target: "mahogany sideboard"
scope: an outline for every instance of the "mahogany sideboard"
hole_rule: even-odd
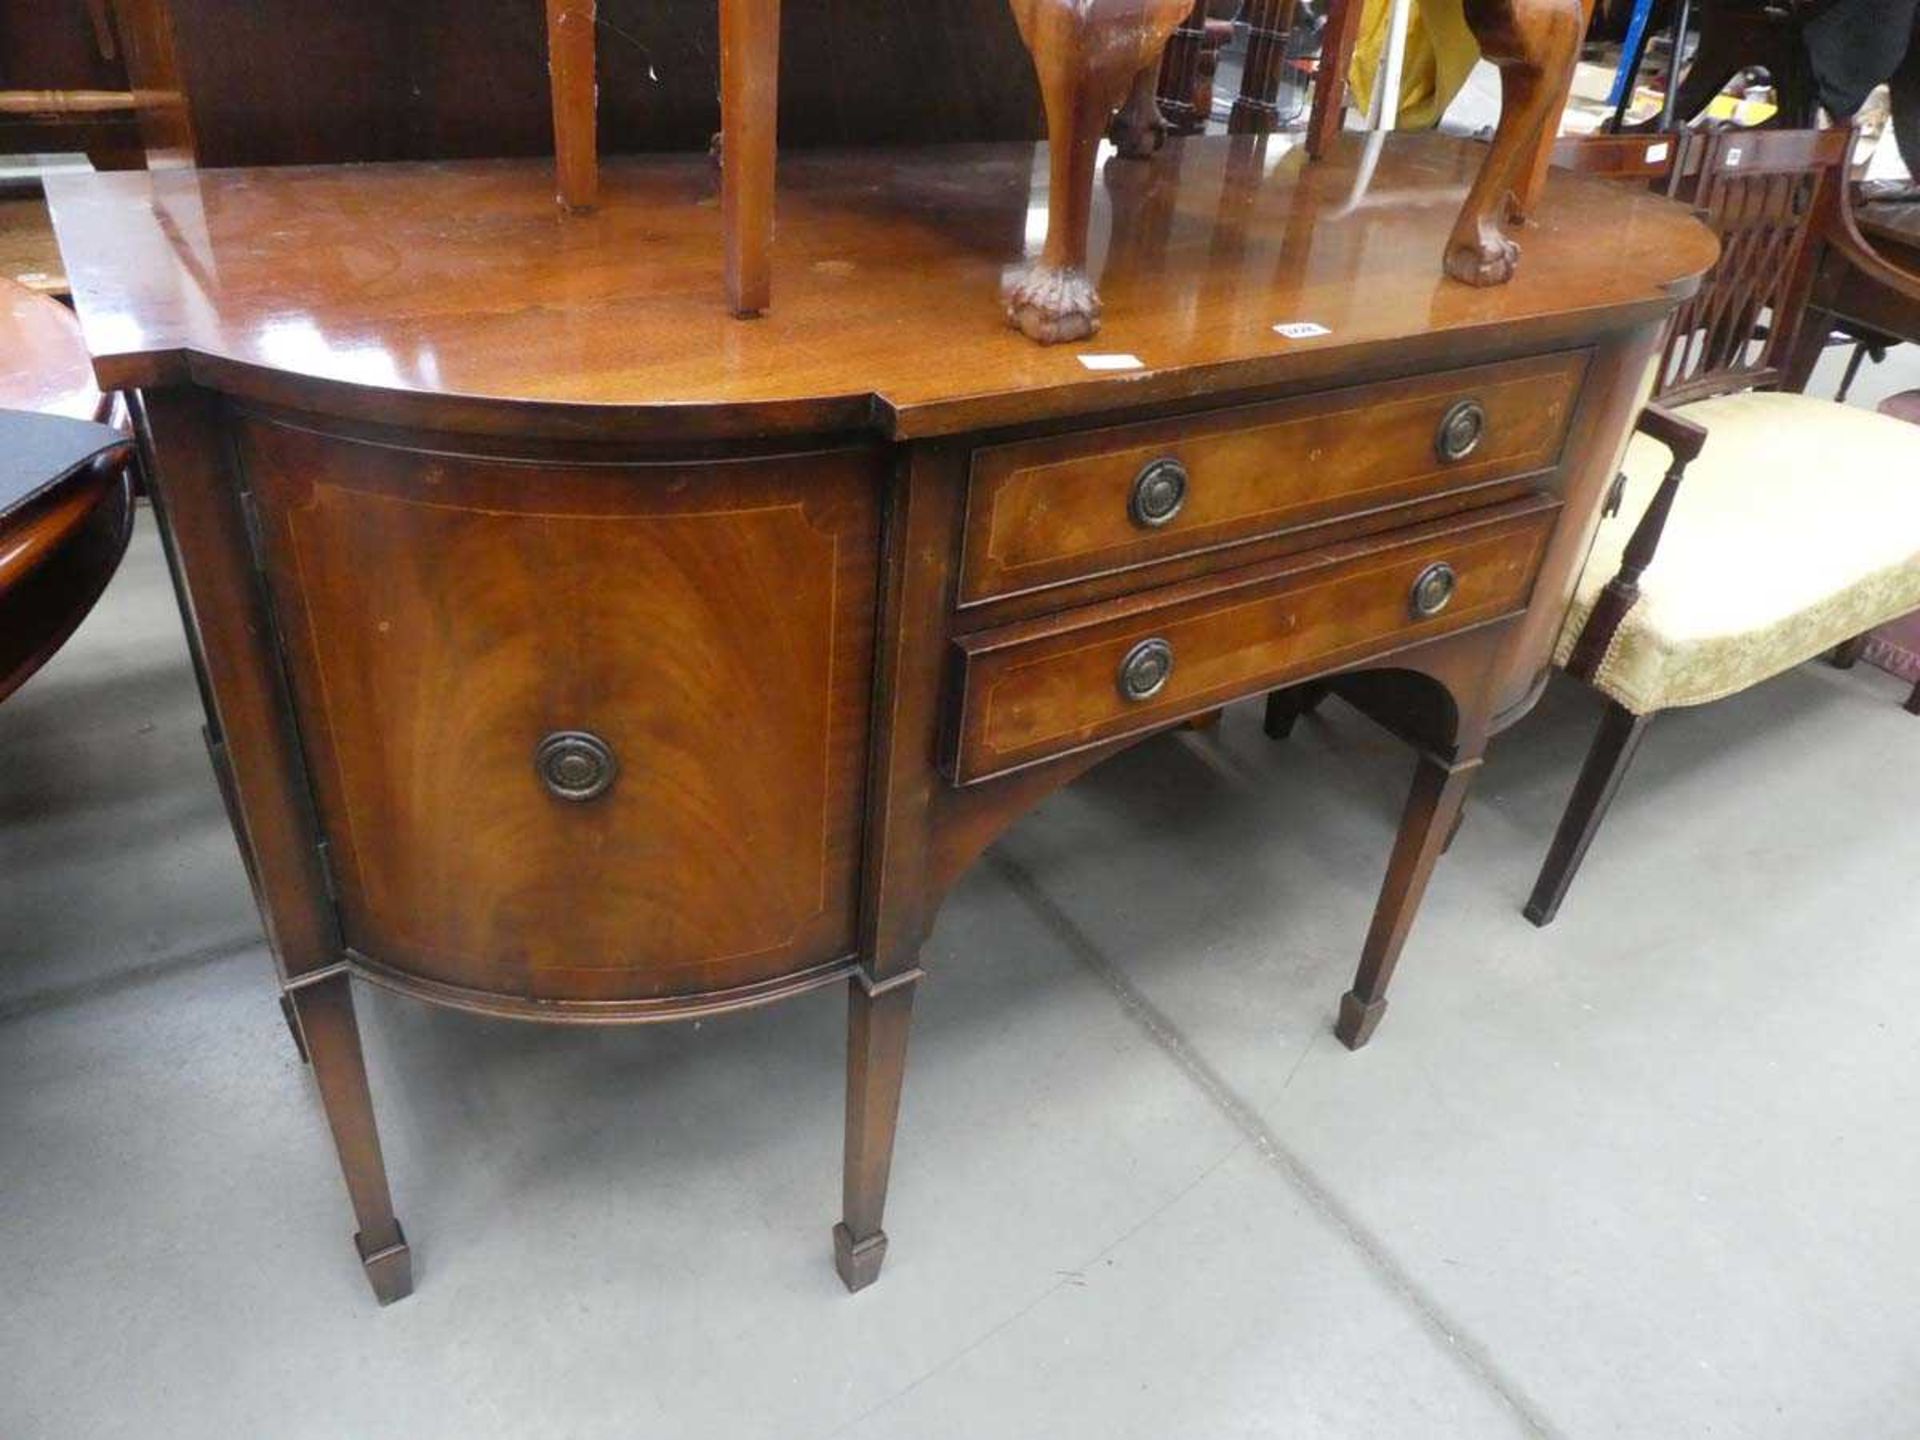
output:
[[[485,1014],[587,1024],[701,1016],[846,982],[850,997],[844,1205],[835,1262],[849,1288],[874,1280],[886,1248],[882,1217],[920,944],[955,877],[1020,813],[1117,749],[1234,700],[1322,677],[1421,747],[1416,781],[1338,1034],[1355,1047],[1371,1034],[1416,906],[1489,737],[1532,703],[1667,315],[1715,258],[1712,237],[1678,205],[1587,177],[1562,176],[1513,284],[1488,290],[1447,281],[1434,263],[1484,152],[1445,137],[1395,136],[1356,205],[1357,144],[1310,166],[1278,136],[1174,141],[1153,166],[1109,165],[1096,191],[1094,271],[1117,303],[1099,352],[1031,346],[989,302],[1044,229],[1046,157],[1028,144],[792,157],[784,169],[779,307],[752,325],[733,321],[710,282],[719,229],[713,168],[701,157],[609,162],[593,215],[560,217],[544,160],[54,177],[48,191],[100,385],[128,390],[209,707],[208,740],[266,923],[289,1021],[313,1068],[350,1192],[365,1270],[383,1302],[409,1291],[412,1262],[390,1199],[350,995],[350,977]]]

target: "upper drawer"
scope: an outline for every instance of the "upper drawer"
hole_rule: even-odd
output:
[[[1243,544],[1340,516],[1353,516],[1555,467],[1589,358],[1582,350],[1326,392],[1296,399],[982,448],[972,456],[959,599],[963,606],[1125,570],[1196,552]]]

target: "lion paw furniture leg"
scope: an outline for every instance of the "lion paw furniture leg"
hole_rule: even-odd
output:
[[[355,1243],[369,1282],[380,1304],[389,1304],[410,1294],[413,1287],[410,1250],[394,1212],[377,1130],[348,976],[342,971],[294,988],[290,994],[337,1152],[358,1226]]]
[[[1445,848],[1480,763],[1479,756],[1450,762],[1430,754],[1421,756],[1352,990],[1342,997],[1335,1035],[1351,1050],[1366,1045],[1386,1010],[1386,990],[1435,866]]]
[[[916,971],[878,982],[857,979],[850,983],[843,1218],[833,1231],[835,1267],[849,1291],[859,1291],[877,1280],[886,1253],[887,1239],[882,1223],[899,1110],[913,995],[919,976]]]
[[[1109,135],[1121,157],[1129,159],[1149,159],[1165,142],[1169,127],[1160,110],[1157,95],[1159,67],[1156,63],[1143,68],[1136,76],[1125,101],[1110,126]]]
[[[1010,0],[1021,35],[1033,59],[1044,102],[1049,144],[1048,228],[1040,257],[1011,280],[1004,295],[1009,323],[1043,345],[1083,340],[1099,330],[1101,305],[1087,267],[1095,164],[1102,135],[1127,92],[1145,72],[1151,101],[1151,76],[1171,32],[1188,10],[1183,0]]]
[[[1476,286],[1501,285],[1512,279],[1520,248],[1501,232],[1501,223],[1518,207],[1567,87],[1567,78],[1577,58],[1582,25],[1581,0],[1469,0],[1465,16],[1484,53],[1502,72],[1502,108],[1493,140],[1448,242],[1444,268],[1451,277]]]

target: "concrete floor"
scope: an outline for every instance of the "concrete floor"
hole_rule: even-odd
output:
[[[1338,706],[1276,746],[1242,706],[1215,733],[1163,736],[1093,773],[1019,825],[957,889],[930,944],[889,1215],[892,1250],[881,1284],[848,1298],[828,1263],[838,1192],[842,1003],[827,993],[720,1022],[590,1033],[479,1021],[363,989],[362,1013],[398,1204],[414,1244],[419,1293],[382,1311],[364,1287],[322,1114],[281,1023],[244,882],[199,745],[197,704],[153,531],[145,522],[119,579],[74,643],[0,714],[0,1437],[993,1437],[1888,1436],[1920,1434],[1919,1021],[1920,728],[1889,676],[1809,666],[1736,700],[1661,721],[1557,926],[1538,933],[1517,914],[1596,718],[1589,695],[1561,686],[1494,753],[1461,839],[1437,879],[1376,1042],[1351,1056],[1328,1033],[1378,883],[1410,760]],[[1863,380],[1860,399],[1920,380],[1910,352]]]

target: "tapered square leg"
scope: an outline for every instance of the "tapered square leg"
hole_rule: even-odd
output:
[[[354,1240],[369,1281],[380,1304],[389,1304],[412,1292],[411,1254],[393,1208],[377,1131],[348,976],[342,971],[289,991],[330,1128],[359,1230]]]
[[[882,1223],[899,1109],[913,997],[919,975],[917,970],[876,983],[872,993],[860,979],[850,985],[843,1218],[834,1230],[835,1267],[849,1291],[859,1291],[877,1279],[888,1245]]]
[[[1536,927],[1551,924],[1640,744],[1653,715],[1636,716],[1617,703],[1610,702],[1523,913]]]
[[[311,1064],[305,1039],[301,1032],[299,1020],[290,996],[283,993],[279,999],[280,1008],[297,1054],[302,1064]]]
[[[1366,1045],[1384,1014],[1388,986],[1435,865],[1448,842],[1480,762],[1479,756],[1450,761],[1431,754],[1422,754],[1352,990],[1342,1000],[1334,1033],[1351,1050]]]

